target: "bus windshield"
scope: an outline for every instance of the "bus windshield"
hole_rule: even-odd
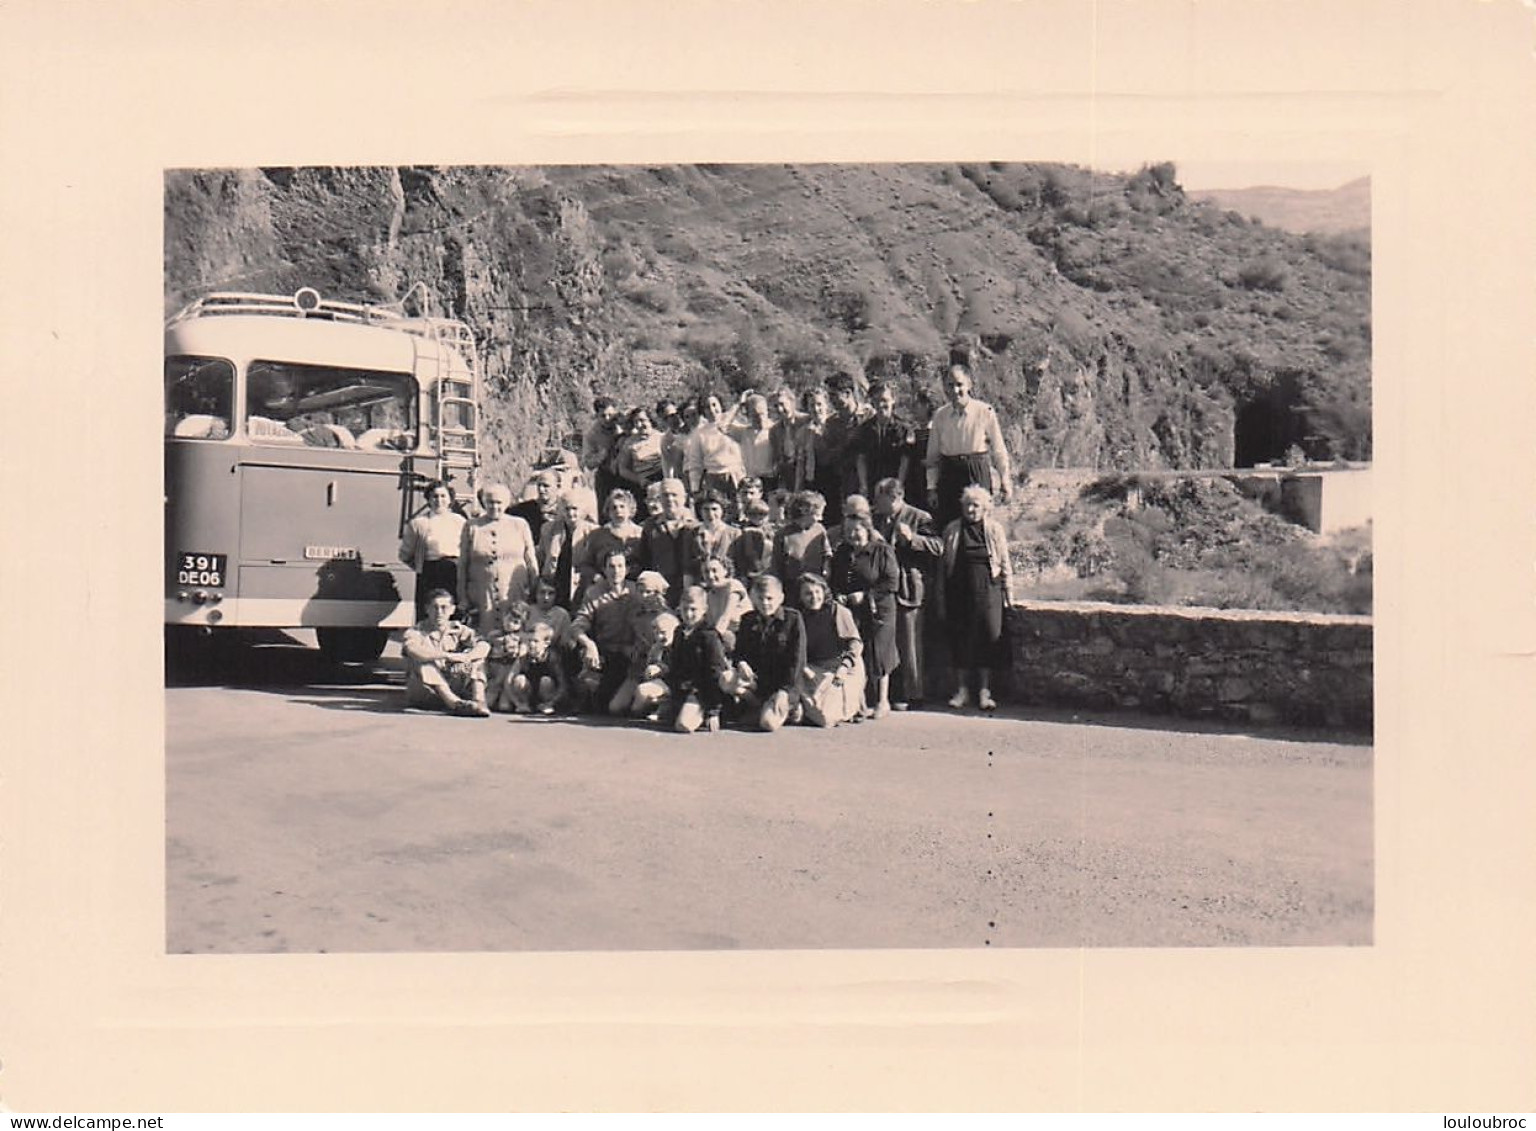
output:
[[[354,449],[414,450],[417,440],[417,384],[409,374],[260,360],[251,362],[247,369],[246,430],[252,442]]]
[[[232,364],[224,359],[190,356],[173,356],[165,359],[165,435],[181,438],[223,440],[231,434],[235,371]]]

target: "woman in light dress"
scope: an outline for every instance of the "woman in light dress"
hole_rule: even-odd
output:
[[[483,513],[464,527],[459,555],[458,580],[459,607],[482,635],[495,628],[499,606],[510,601],[531,601],[539,574],[536,544],[528,523],[521,518],[505,512],[511,501],[511,491],[501,483],[481,487],[478,496]]]

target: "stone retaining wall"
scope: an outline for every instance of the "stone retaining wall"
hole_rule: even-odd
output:
[[[1373,625],[1370,617],[1031,601],[1010,608],[1006,629],[1011,645],[1011,679],[999,690],[1018,702],[1144,711],[1263,724],[1284,723],[1370,731],[1373,719]]]

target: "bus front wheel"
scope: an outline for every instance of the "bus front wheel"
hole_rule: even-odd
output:
[[[380,658],[389,638],[389,630],[381,628],[359,628],[323,627],[316,630],[317,638],[322,657],[331,664],[343,664],[347,663],[370,664]]]

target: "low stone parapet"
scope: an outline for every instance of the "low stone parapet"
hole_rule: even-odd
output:
[[[1369,731],[1373,721],[1373,630],[1371,617],[1120,605],[1099,603],[1026,601],[1008,610],[1006,629],[1011,647],[1011,681],[1001,690],[1013,700],[1025,703],[1139,711],[1263,724],[1292,724]]]

